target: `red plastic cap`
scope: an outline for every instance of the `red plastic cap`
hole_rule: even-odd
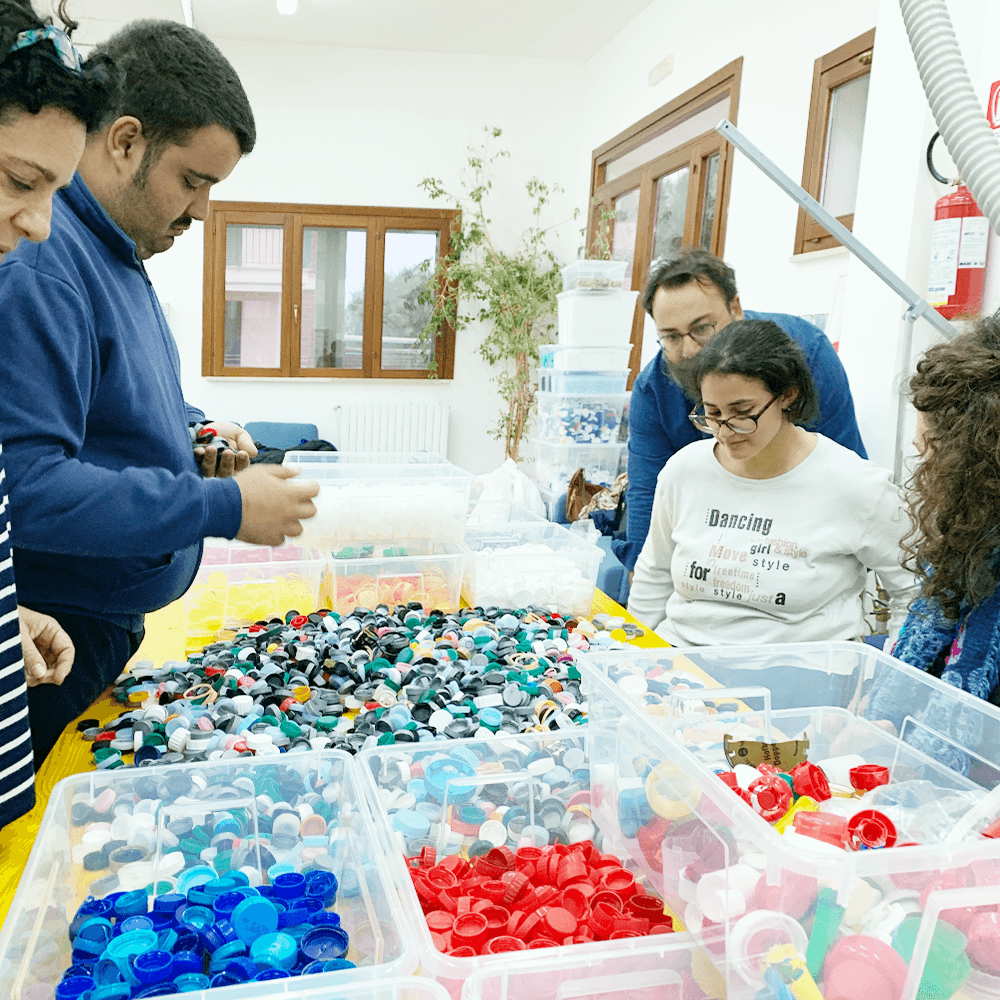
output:
[[[542,918],[542,928],[541,933],[548,937],[559,940],[572,935],[577,931],[578,919],[569,911],[561,907],[552,907],[547,909]]]
[[[810,762],[806,761],[798,765],[790,772],[793,782],[796,795],[806,795],[819,802],[832,798],[828,780],[821,768]]]
[[[848,837],[850,845],[856,850],[891,847],[895,845],[897,838],[895,826],[889,818],[877,810],[862,810],[854,815],[848,823]]]
[[[796,814],[793,821],[795,832],[830,844],[842,848],[844,847],[848,837],[848,826],[847,821],[844,817],[834,814],[815,811],[804,811]]]
[[[502,935],[493,938],[488,942],[483,950],[485,954],[494,954],[526,950],[526,944],[521,940],[515,937],[508,935]]]
[[[878,787],[889,783],[889,769],[883,765],[865,764],[850,769],[849,774],[852,787],[857,791],[866,792]]]
[[[749,795],[751,807],[769,822],[775,822],[786,814],[791,803],[792,791],[782,779],[773,775],[766,775],[754,780],[747,790]]]
[[[478,952],[486,941],[489,927],[487,918],[481,914],[469,912],[456,917],[451,934],[452,943],[456,946],[468,946]]]

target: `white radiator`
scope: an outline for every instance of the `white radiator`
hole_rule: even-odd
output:
[[[390,404],[368,403],[364,404],[346,404],[336,407],[339,418],[339,433],[334,442],[340,451],[385,453],[390,452],[433,452],[447,456],[449,406],[444,404],[408,403]]]

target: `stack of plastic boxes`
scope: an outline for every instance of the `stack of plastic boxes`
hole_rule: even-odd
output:
[[[328,557],[322,594],[325,606],[343,614],[356,608],[415,603],[449,612],[459,609],[466,551],[464,541],[473,476],[437,455],[373,455],[349,453],[288,453],[284,463],[299,468],[303,477],[320,482],[316,517],[305,523],[304,544],[317,546]]]
[[[637,292],[622,289],[627,263],[619,261],[578,260],[562,270],[564,291],[558,295],[558,345],[542,346],[537,398],[537,436],[534,440],[535,475],[551,517],[575,470],[583,468],[586,481],[610,486],[620,471],[626,446],[630,341]]]

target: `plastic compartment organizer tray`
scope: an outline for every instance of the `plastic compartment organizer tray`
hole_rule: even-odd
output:
[[[591,291],[576,289],[558,293],[558,333],[560,345],[572,347],[604,347],[629,345],[638,292],[621,290],[611,291]]]
[[[465,539],[468,547],[466,596],[472,606],[513,608],[541,605],[565,614],[586,615],[590,612],[603,550],[575,536],[561,525],[539,522],[469,525]]]
[[[235,630],[259,620],[283,615],[292,607],[302,614],[311,614],[325,605],[324,584],[326,561],[319,551],[288,544],[277,547],[257,546],[224,539],[206,539],[201,565],[192,585],[183,597],[187,646],[190,651],[217,640],[222,632]]]
[[[611,485],[621,470],[627,443],[599,444],[577,444],[555,443],[534,439],[533,444],[535,459],[535,477],[540,486],[547,490],[558,490],[566,487],[575,471],[582,467],[586,481],[602,485]]]
[[[621,370],[628,368],[632,350],[631,345],[627,343],[622,346],[604,347],[569,347],[561,345],[543,345],[538,349],[542,368],[547,369],[551,368],[556,371],[581,372],[589,373],[599,371]]]
[[[620,982],[636,987],[645,972],[645,986],[664,985],[664,990],[633,995],[681,1000],[724,995],[724,983],[709,961],[692,958],[695,949],[689,935],[661,933],[669,929],[655,895],[646,897],[651,883],[624,851],[614,821],[605,826],[593,820],[593,807],[612,789],[596,783],[592,763],[598,741],[623,742],[625,755],[641,754],[640,744],[629,742],[629,736],[594,732],[589,726],[582,730],[449,742],[445,745],[374,748],[357,757],[370,782],[369,797],[383,806],[376,814],[410,929],[414,929],[423,973],[443,983],[456,998],[471,975],[480,973],[479,985],[464,997],[550,998],[600,995],[616,975],[627,977]],[[439,930],[432,932],[424,913],[438,907],[427,901],[427,885],[418,892],[405,859],[433,853],[437,865],[454,855],[466,856],[469,848],[480,840],[515,851],[527,848],[537,860],[550,844],[592,842],[616,873],[607,878],[619,887],[619,899],[644,896],[643,913],[649,914],[644,936],[525,948],[534,932],[525,926],[522,939],[512,942],[502,929],[493,931],[509,950],[490,950],[488,928],[478,953],[466,957],[450,954],[447,914],[431,921]],[[503,906],[497,902],[487,918],[500,927]],[[514,893],[508,905],[512,920],[523,916]],[[535,924],[546,912],[529,906],[527,911]],[[542,976],[532,989],[525,976],[536,972]],[[599,974],[593,993],[583,979]],[[514,993],[495,992],[514,985]],[[563,896],[547,905],[559,907]],[[578,912],[584,920],[589,904]]]
[[[622,431],[623,416],[629,399],[628,393],[604,395],[582,394],[564,394],[540,392],[536,394],[538,410],[538,431],[541,438],[552,443],[589,444],[606,444],[619,441]]]
[[[308,962],[318,962],[306,977],[228,986],[224,996],[301,996],[432,1000],[434,992],[399,993],[392,977],[407,976],[416,969],[416,952],[374,831],[354,760],[341,752],[306,752],[262,760],[235,759],[188,765],[93,772],[64,779],[53,790],[28,862],[0,935],[0,997],[51,998],[67,968],[85,978],[88,968],[109,984],[124,978],[138,995],[136,954],[168,952],[167,961],[186,950],[185,970],[196,976],[213,973],[207,952],[226,946],[239,961],[240,974],[253,978],[253,966],[273,962],[297,976]],[[265,895],[263,916],[249,905],[247,919],[232,906]],[[324,958],[335,942],[350,966]],[[202,983],[190,996],[203,999],[216,994]],[[273,948],[256,946],[266,934],[275,939]],[[223,911],[231,915],[225,927],[216,922]],[[353,985],[368,986],[368,992],[352,992]]]
[[[363,463],[331,462],[323,465],[301,464],[302,477],[319,481],[321,491],[315,499],[317,515],[303,523],[304,533],[298,540],[302,544],[328,550],[350,543],[383,540],[427,539],[461,544],[468,511],[473,475],[451,464],[416,463],[405,465],[367,465]]]
[[[854,997],[848,984],[866,982],[866,996],[906,1000],[951,997],[967,979],[997,985],[1000,963],[995,937],[1000,903],[1000,840],[992,838],[1000,812],[1000,710],[862,643],[814,643],[789,645],[650,650],[585,657],[580,669],[589,695],[590,723],[603,729],[626,725],[648,748],[648,758],[632,762],[632,775],[610,749],[591,764],[600,784],[617,783],[597,809],[599,823],[617,820],[628,851],[691,930],[723,930],[731,975],[729,998],[752,997],[765,985],[759,969],[778,935],[803,957],[823,996]],[[784,834],[756,811],[780,803],[773,820],[789,805],[779,786],[750,785],[746,801],[719,778],[731,770],[724,751],[727,739],[733,760],[768,761],[787,772],[800,754],[823,771],[793,778],[800,796]],[[864,787],[865,772],[849,773],[863,763],[886,769],[859,799],[850,786]],[[754,774],[734,771],[730,780],[746,780]]]
[[[356,607],[374,608],[379,604],[394,605],[418,600],[425,608],[452,612],[458,609],[466,554],[462,546],[445,543],[414,541],[403,541],[389,544],[379,542],[344,547],[334,552],[328,565],[329,583],[327,591],[332,610],[347,614]]]
[[[600,290],[621,290],[628,266],[628,261],[608,260],[577,260],[562,269],[563,291],[575,289]]]
[[[536,370],[539,389],[544,392],[573,394],[588,393],[608,394],[625,393],[630,369],[599,371],[571,371],[565,372],[543,367]]]

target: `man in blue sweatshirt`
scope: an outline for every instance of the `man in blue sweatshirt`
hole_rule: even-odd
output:
[[[0,439],[4,442],[12,520],[16,527],[15,567],[20,601],[57,619],[77,647],[74,668],[63,686],[44,685],[29,690],[29,708],[36,763],[42,762],[66,724],[87,707],[121,671],[142,640],[144,613],[167,605],[188,590],[197,569],[205,536],[220,536],[273,545],[302,532],[300,520],[315,513],[316,484],[292,481],[289,472],[273,466],[246,467],[252,443],[237,425],[215,422],[221,436],[235,439],[242,452],[215,476],[215,455],[204,456],[201,468],[192,448],[188,425],[206,418],[182,399],[178,352],[142,261],[169,248],[194,219],[206,218],[210,187],[227,176],[256,141],[253,114],[235,71],[205,35],[172,22],[135,21],[97,49],[112,56],[121,74],[119,99],[105,128],[89,137],[77,176],[54,198],[50,240],[40,245],[23,244],[0,265],[0,315],[5,325],[5,349],[0,358]]]
[[[810,428],[867,458],[858,428],[846,373],[829,339],[820,329],[796,316],[743,310],[740,304],[734,271],[722,261],[701,249],[688,249],[657,264],[651,272],[644,295],[644,307],[656,322],[661,350],[645,367],[633,385],[629,416],[627,515],[626,539],[612,542],[613,550],[628,572],[633,571],[648,532],[657,477],[669,458],[682,447],[705,437],[687,418],[697,400],[686,395],[683,386],[693,358],[717,331],[733,321],[744,318],[773,320],[802,346],[819,393],[821,420]]]

